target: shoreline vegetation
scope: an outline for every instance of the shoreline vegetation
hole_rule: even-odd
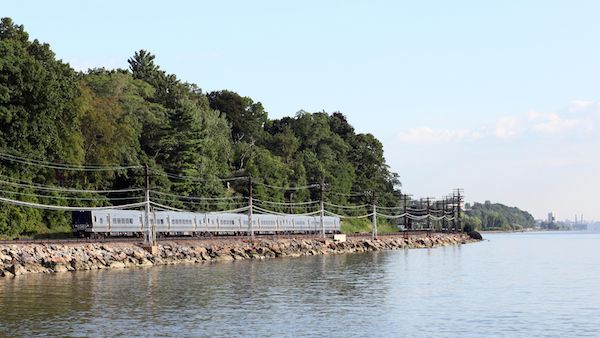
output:
[[[520,209],[516,207],[512,207],[498,203],[493,203],[489,201],[482,203],[476,202],[472,204],[466,202],[463,223],[464,225],[463,230],[467,232],[471,230],[476,230],[482,232],[508,232],[529,231],[533,230],[536,225],[534,218],[529,212]]]
[[[135,243],[35,244],[14,244],[0,245],[0,277],[12,277],[34,273],[47,273],[94,270],[150,267],[164,265],[223,262],[248,259],[258,259],[367,252],[373,251],[423,248],[430,248],[478,242],[464,233],[435,233],[427,236],[382,236],[376,239],[363,237],[349,238],[344,241],[335,241],[331,238],[307,239],[300,238],[272,239],[225,239],[170,241],[161,242],[158,246],[158,253],[154,256]]]
[[[274,119],[259,100],[230,90],[203,91],[200,84],[186,82],[181,76],[162,69],[155,55],[145,50],[132,51],[128,69],[91,68],[86,71],[77,71],[53,52],[50,45],[31,38],[23,26],[15,23],[8,17],[0,19],[0,59],[5,64],[0,85],[0,120],[9,122],[0,124],[0,182],[3,200],[0,212],[0,238],[30,237],[42,234],[68,232],[71,227],[71,216],[64,207],[99,207],[135,204],[145,200],[146,177],[154,201],[168,207],[189,211],[216,212],[246,207],[251,190],[254,206],[276,213],[304,214],[318,212],[320,199],[328,204],[331,212],[354,217],[369,214],[375,191],[379,207],[398,207],[401,201],[399,176],[385,162],[383,144],[373,134],[357,132],[342,112],[308,111],[277,112],[290,115]],[[351,231],[364,226],[351,223]]]

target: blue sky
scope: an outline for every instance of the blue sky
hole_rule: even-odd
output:
[[[553,210],[561,220],[579,214],[600,220],[600,159],[598,155],[600,119],[600,2],[594,1],[544,1],[243,1],[169,1],[70,1],[54,2],[14,1],[3,4],[0,16],[11,16],[16,23],[23,24],[32,37],[50,43],[57,56],[79,70],[98,66],[127,68],[127,58],[142,47],[153,52],[160,67],[184,80],[198,84],[204,90],[230,89],[262,102],[273,119],[294,114],[297,110],[343,112],[359,132],[370,132],[384,142],[386,158],[392,169],[400,174],[405,190],[417,196],[442,196],[455,187],[464,187],[468,202],[490,200],[522,207],[540,218]]]

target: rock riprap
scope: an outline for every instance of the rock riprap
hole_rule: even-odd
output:
[[[158,255],[152,255],[134,243],[21,244],[0,245],[0,277],[17,276],[30,273],[45,273],[105,269],[113,269],[187,263],[196,263],[239,260],[244,259],[261,259],[279,257],[295,257],[311,255],[351,253],[383,250],[421,248],[430,248],[448,245],[457,245],[476,241],[465,234],[433,234],[431,235],[405,238],[401,236],[387,236],[376,239],[364,238],[349,238],[344,242],[337,242],[331,239],[306,239],[302,238],[290,239],[260,239],[234,240],[223,239],[174,241],[160,241]]]

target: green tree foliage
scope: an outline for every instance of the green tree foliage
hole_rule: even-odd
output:
[[[16,154],[25,154],[36,159],[67,163],[82,163],[84,159],[83,139],[79,128],[81,115],[78,99],[80,93],[76,73],[68,65],[56,59],[48,44],[43,44],[36,40],[29,42],[29,37],[22,26],[16,25],[8,18],[3,18],[0,23],[0,149],[9,149]],[[53,213],[3,205],[0,208],[0,233],[10,234],[29,233],[41,230],[45,219]],[[53,170],[15,164],[6,162],[0,168],[0,174],[19,181],[34,181],[61,184],[70,178],[61,175]],[[22,193],[32,193],[28,190],[15,189]],[[29,198],[30,201],[38,201],[38,198]]]
[[[263,127],[267,120],[267,114],[259,101],[255,103],[250,97],[243,97],[234,92],[226,90],[210,92],[207,96],[211,108],[220,112],[231,124],[231,136],[234,142],[244,141],[249,143],[253,143],[261,139],[263,132]]]
[[[254,196],[258,199],[279,202],[302,202],[321,198],[319,189],[284,190],[269,187],[297,187],[325,181],[325,198],[334,203],[371,203],[371,193],[359,194],[365,191],[376,192],[379,205],[398,205],[399,179],[385,163],[382,144],[372,134],[357,134],[342,113],[300,111],[295,116],[271,120],[261,103],[232,91],[222,90],[205,94],[197,85],[184,82],[160,68],[154,55],[145,50],[136,51],[128,61],[129,69],[108,70],[101,68],[78,73],[55,57],[49,45],[30,39],[23,28],[5,17],[0,24],[0,149],[44,161],[56,163],[106,165],[148,165],[151,171],[151,184],[164,192],[187,196],[217,197],[248,194],[247,181],[224,182],[220,179],[235,176],[250,175],[255,179]],[[92,189],[119,189],[144,186],[144,176],[141,169],[133,169],[96,172],[73,172],[16,163],[0,159],[0,177],[19,182]],[[15,236],[47,231],[44,225],[69,229],[69,213],[49,212],[0,204],[0,235]],[[56,205],[109,205],[109,200],[90,201],[43,198],[37,190],[2,186],[3,190],[16,191],[30,195],[5,195],[12,198]],[[166,194],[161,201],[177,207],[204,210],[208,204],[177,201]],[[273,206],[272,210],[287,211],[286,207]],[[101,198],[99,195],[89,194],[83,197]]]
[[[156,157],[158,164],[181,176],[200,178],[202,182],[186,180],[178,181],[174,188],[174,192],[196,196],[217,195],[223,193],[225,187],[216,179],[229,175],[229,159],[231,155],[231,145],[229,141],[229,131],[227,122],[214,111],[200,108],[192,101],[183,101],[180,108],[171,111],[169,116],[170,127],[167,133],[159,142],[161,148]]]
[[[492,203],[487,201],[484,203],[474,203],[472,207],[465,212],[465,225],[469,225],[475,229],[497,229],[506,230],[513,229],[530,228],[535,225],[535,220],[531,214],[516,207],[509,207],[505,205],[497,203]]]

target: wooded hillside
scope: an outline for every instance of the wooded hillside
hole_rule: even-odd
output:
[[[91,69],[86,72],[78,72],[56,57],[48,44],[30,39],[23,26],[14,24],[10,18],[2,18],[0,29],[0,197],[51,205],[94,206],[130,203],[141,197],[134,192],[110,192],[110,191],[144,187],[143,165],[148,165],[152,174],[150,185],[164,192],[163,197],[176,207],[203,210],[213,207],[209,200],[198,199],[192,204],[173,198],[169,194],[202,198],[245,196],[248,188],[246,182],[223,180],[231,177],[251,176],[261,183],[254,191],[255,198],[276,202],[300,202],[319,199],[319,189],[283,190],[268,187],[296,187],[324,181],[327,186],[326,199],[333,203],[368,203],[371,196],[362,192],[377,191],[379,205],[397,205],[400,182],[396,173],[391,172],[385,161],[381,142],[371,134],[358,134],[342,113],[308,112],[301,110],[289,117],[271,120],[261,102],[229,90],[205,92],[196,84],[188,83],[160,68],[154,55],[144,50],[136,51],[128,61],[129,69]],[[69,212],[49,211],[0,203],[0,235],[13,236],[69,229]],[[76,192],[70,189],[109,191],[105,193]]]

